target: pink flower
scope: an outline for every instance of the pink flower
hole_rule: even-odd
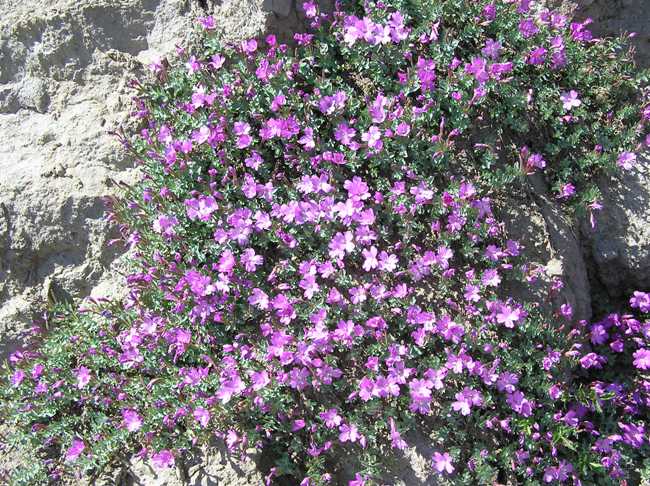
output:
[[[166,468],[173,466],[174,462],[174,457],[171,451],[164,449],[152,455],[152,462],[154,466],[159,469]]]
[[[382,135],[381,131],[378,127],[373,125],[367,131],[362,134],[362,140],[368,144],[368,147],[379,151],[383,148],[383,143],[381,139]]]
[[[321,413],[319,416],[324,422],[327,428],[334,428],[339,426],[342,422],[342,418],[338,414],[336,409],[333,408]]]
[[[178,219],[174,216],[166,215],[161,215],[156,218],[153,224],[153,230],[158,233],[169,239],[173,237],[176,234],[175,227],[179,223]]]
[[[348,425],[349,424],[344,424],[339,427],[339,440],[342,442],[355,442],[361,439],[363,437],[359,433],[356,425],[352,424]]]
[[[434,470],[440,474],[446,473],[450,474],[453,473],[454,469],[450,455],[446,452],[442,454],[438,452],[433,453],[432,461]]]
[[[255,272],[258,267],[263,264],[263,258],[261,255],[257,255],[251,247],[245,250],[240,258],[242,264],[247,272]]]
[[[635,154],[631,152],[624,152],[619,155],[617,161],[617,165],[625,170],[630,170],[636,162],[637,158]]]
[[[130,432],[135,432],[141,428],[143,423],[141,418],[138,413],[134,410],[127,409],[122,411],[123,421],[124,427]]]
[[[363,269],[368,272],[378,267],[378,263],[377,256],[378,252],[376,247],[372,246],[369,250],[364,249],[362,252],[365,259],[363,265]]]
[[[638,350],[633,354],[634,359],[633,363],[636,368],[643,370],[650,370],[650,350],[648,349],[642,348]]]
[[[578,97],[578,93],[574,90],[570,90],[569,92],[565,92],[561,94],[560,99],[563,104],[563,108],[569,112],[572,108],[578,108],[582,103]]]
[[[645,313],[650,313],[650,293],[643,292],[639,291],[634,291],[633,296],[630,300],[630,305],[632,308],[636,308]]]
[[[216,24],[215,20],[213,16],[206,16],[204,17],[199,17],[198,20],[199,22],[205,30],[211,30],[215,29],[216,25]]]
[[[25,377],[25,374],[23,370],[17,369],[13,374],[11,379],[11,383],[13,387],[17,387],[21,384]]]
[[[258,391],[265,387],[270,383],[270,379],[268,373],[265,371],[258,372],[252,372],[251,377],[252,386],[253,390]]]
[[[194,410],[193,415],[194,419],[203,427],[207,426],[210,420],[210,414],[208,410],[202,407],[198,407]]]
[[[467,387],[466,386],[463,390],[455,395],[456,401],[452,403],[452,408],[453,410],[461,413],[461,415],[466,416],[470,414],[472,406],[481,406],[483,402],[480,392]]]
[[[78,368],[76,373],[77,383],[77,388],[81,389],[85,387],[89,382],[91,377],[89,369],[83,366]]]
[[[66,453],[66,461],[73,461],[77,459],[85,449],[85,444],[83,440],[77,438],[73,439],[71,446],[68,449]]]

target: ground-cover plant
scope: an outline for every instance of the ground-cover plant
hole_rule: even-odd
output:
[[[273,36],[222,47],[213,31],[215,19],[200,18],[201,32],[192,46],[179,50],[180,68],[154,62],[155,81],[138,84],[137,112],[142,131],[123,141],[143,166],[144,179],[108,207],[134,257],[125,302],[52,312],[39,347],[14,354],[1,402],[6,419],[19,431],[10,439],[42,459],[15,473],[15,483],[30,484],[75,473],[96,474],[135,452],[160,467],[173,466],[195,447],[221,437],[234,453],[263,448],[275,462],[267,481],[309,484],[370,484],[383,482],[389,452],[399,458],[413,429],[424,433],[434,451],[431,466],[441,484],[545,483],[616,484],[626,477],[637,480],[648,452],[649,361],[650,295],[638,291],[630,300],[636,316],[613,314],[596,323],[574,322],[569,304],[551,317],[503,292],[503,279],[536,280],[542,270],[525,259],[525,249],[506,235],[492,208],[508,194],[527,195],[530,174],[542,179],[567,210],[593,211],[599,204],[594,179],[605,171],[633,168],[650,112],[644,108],[643,82],[621,40],[594,40],[586,27],[528,1],[390,0],[342,3],[330,17],[309,2],[304,5],[314,33],[295,34],[295,47],[278,44]]]

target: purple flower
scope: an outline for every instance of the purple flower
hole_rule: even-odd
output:
[[[339,259],[343,259],[346,253],[349,253],[353,251],[355,247],[354,240],[354,235],[349,231],[345,233],[337,233],[334,237],[329,244],[329,254],[331,258]]]
[[[342,424],[339,428],[339,440],[342,442],[356,442],[362,439],[363,436],[359,433],[357,426],[353,424]]]
[[[216,28],[216,24],[215,20],[213,16],[207,16],[203,17],[199,17],[198,20],[199,22],[205,30],[212,30]]]
[[[575,186],[571,183],[566,183],[561,185],[559,193],[557,197],[560,199],[567,199],[571,197],[575,194],[576,190]]]
[[[252,141],[252,137],[250,135],[251,126],[245,122],[238,121],[234,123],[234,127],[233,131],[237,137],[237,148],[243,149],[251,145]]]
[[[13,374],[11,378],[11,383],[13,387],[17,387],[21,384],[25,377],[26,376],[23,370],[17,369]]]
[[[153,224],[153,230],[158,233],[163,235],[165,238],[170,239],[176,234],[175,227],[179,223],[178,219],[174,216],[166,215],[161,215],[156,218]]]
[[[582,103],[578,97],[578,93],[574,90],[570,90],[569,92],[563,92],[560,97],[563,104],[563,108],[569,112],[572,108],[578,108]]]
[[[378,251],[373,245],[370,249],[365,249],[361,251],[365,259],[363,265],[363,269],[368,272],[378,267],[378,262],[377,257]]]
[[[627,444],[635,448],[641,447],[646,440],[645,433],[645,429],[643,425],[627,424],[620,422],[618,422],[619,427],[623,433],[623,441]]]
[[[223,381],[222,381],[220,389],[217,392],[216,397],[224,404],[228,403],[234,395],[237,395],[244,391],[246,387],[238,375],[235,375]]]
[[[135,410],[127,409],[122,411],[123,423],[125,428],[130,432],[135,432],[141,428],[143,423],[142,419],[138,413]]]
[[[527,62],[532,65],[540,65],[544,63],[546,57],[547,51],[544,47],[539,47],[532,50],[529,55]]]
[[[518,307],[512,307],[512,306],[503,304],[499,306],[499,309],[496,315],[497,322],[504,325],[504,327],[512,329],[518,323],[522,320],[522,310]]]
[[[533,36],[540,31],[532,18],[528,18],[521,21],[519,25],[519,31],[523,37],[527,39]]]
[[[193,417],[203,428],[207,426],[210,420],[210,414],[208,410],[202,407],[197,407],[193,412]]]
[[[508,372],[504,372],[499,375],[497,382],[497,389],[502,392],[509,393],[507,394],[513,393],[516,389],[516,385],[518,384],[519,378],[515,373]]]
[[[630,300],[630,305],[632,308],[636,308],[645,313],[650,313],[650,293],[642,292],[638,291],[634,291],[633,296]]]
[[[487,39],[484,47],[481,52],[485,57],[493,59],[498,59],[502,46],[500,42],[492,39]]]
[[[85,448],[85,444],[83,440],[76,438],[74,438],[71,445],[66,452],[66,461],[73,461],[77,459],[81,455]]]
[[[580,359],[580,364],[582,368],[587,369],[594,368],[601,369],[603,363],[607,362],[607,359],[604,357],[592,352],[587,354]]]
[[[269,306],[269,300],[268,295],[258,288],[254,288],[248,300],[248,303],[256,307],[261,310],[266,310]]]
[[[454,469],[450,455],[446,452],[442,454],[438,452],[434,452],[432,459],[433,467],[436,472],[440,474],[448,473],[449,474],[453,473]]]
[[[362,134],[362,140],[368,144],[368,147],[374,149],[378,151],[382,149],[383,143],[381,139],[382,135],[381,131],[378,127],[373,125],[367,131]]]
[[[209,221],[212,215],[218,208],[216,200],[211,196],[203,196],[203,195],[197,198],[185,200],[186,211],[189,219],[194,220],[198,219],[202,221]]]
[[[342,422],[342,418],[337,414],[337,409],[333,408],[319,414],[320,417],[328,428],[335,428],[339,426]]]
[[[637,158],[635,154],[631,152],[624,152],[619,155],[617,161],[617,165],[625,170],[629,170],[633,167],[636,162]]]
[[[407,444],[402,438],[396,426],[394,419],[391,417],[389,417],[390,434],[392,447],[401,450],[407,449]]]
[[[591,327],[590,334],[590,338],[591,342],[595,345],[601,345],[605,343],[609,337],[606,328],[601,324],[596,324]]]
[[[634,359],[633,364],[636,368],[643,370],[650,370],[650,349],[642,348],[638,350],[633,354]]]
[[[422,380],[414,379],[409,384],[409,390],[411,401],[409,408],[412,412],[416,412],[424,414],[428,413],[430,410],[431,394],[431,389],[434,385],[428,380]]]
[[[193,74],[197,72],[201,69],[201,63],[197,60],[195,56],[191,56],[187,62],[186,65],[188,69],[188,74]]]
[[[456,401],[452,403],[452,408],[453,410],[461,413],[461,415],[466,416],[470,414],[472,406],[481,406],[483,402],[481,394],[476,390],[466,387],[463,390],[455,395]]]
[[[270,377],[266,371],[261,371],[257,372],[252,372],[251,377],[252,386],[253,390],[258,391],[267,386],[270,382]]]
[[[163,449],[157,453],[153,454],[151,459],[154,466],[159,469],[168,468],[174,465],[174,457],[171,451],[167,450],[168,449]]]
[[[77,388],[81,389],[85,387],[89,382],[91,377],[89,369],[83,366],[78,368],[76,373],[77,383]]]
[[[382,95],[380,93],[373,102],[369,109],[369,114],[370,112],[372,122],[379,124],[383,123],[386,119],[386,114],[385,107],[388,103],[388,99]]]
[[[521,391],[516,391],[508,396],[507,401],[508,403],[514,411],[521,415],[525,417],[530,417],[532,414],[532,406],[531,402],[526,399]]]
[[[259,266],[263,264],[263,258],[261,255],[257,255],[251,247],[245,250],[240,258],[242,264],[247,272],[255,272]]]
[[[357,472],[354,479],[349,481],[348,486],[365,486],[366,484],[366,477],[361,475]]]
[[[347,146],[351,144],[356,133],[356,130],[350,127],[345,123],[340,123],[337,127],[334,133],[335,139],[345,146]]]

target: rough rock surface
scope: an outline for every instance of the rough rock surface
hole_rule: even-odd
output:
[[[640,66],[645,67],[650,67],[650,23],[648,19],[650,4],[645,0],[577,0],[581,18],[591,18],[595,21],[590,28],[598,36],[627,33],[635,33],[632,42],[636,50],[636,57]]]
[[[582,228],[585,244],[585,254],[590,256],[593,261],[593,278],[599,283],[607,298],[617,301],[628,298],[634,290],[650,290],[650,161],[644,158],[635,168],[614,178],[603,179],[599,184],[603,197],[604,208],[597,216],[595,230],[585,223]]]
[[[103,217],[104,208],[101,197],[113,191],[112,179],[135,180],[136,176],[130,159],[110,132],[125,122],[131,107],[129,81],[141,73],[143,65],[160,55],[166,55],[191,32],[192,19],[209,11],[217,17],[219,30],[226,41],[233,41],[257,35],[269,24],[272,29],[286,34],[300,28],[302,18],[293,1],[237,0],[57,0],[46,2],[39,0],[0,0],[0,131],[3,142],[0,146],[0,336],[0,356],[6,355],[20,340],[20,334],[55,287],[59,293],[80,297],[87,296],[120,252],[106,245],[112,236]]]

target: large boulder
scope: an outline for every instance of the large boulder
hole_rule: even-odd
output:
[[[130,80],[142,74],[144,66],[156,57],[174,54],[176,44],[182,43],[192,30],[193,19],[209,10],[217,19],[220,31],[231,41],[258,34],[264,30],[269,13],[264,10],[263,0],[227,1],[213,5],[208,1],[166,0],[1,0],[0,35],[0,130],[3,142],[0,146],[0,309],[0,356],[6,355],[20,340],[20,335],[52,294],[82,297],[88,294],[122,250],[106,245],[114,237],[104,216],[102,197],[115,191],[113,180],[135,181],[136,176],[132,162],[112,132],[125,123],[132,108]],[[297,28],[278,19],[279,26]]]

